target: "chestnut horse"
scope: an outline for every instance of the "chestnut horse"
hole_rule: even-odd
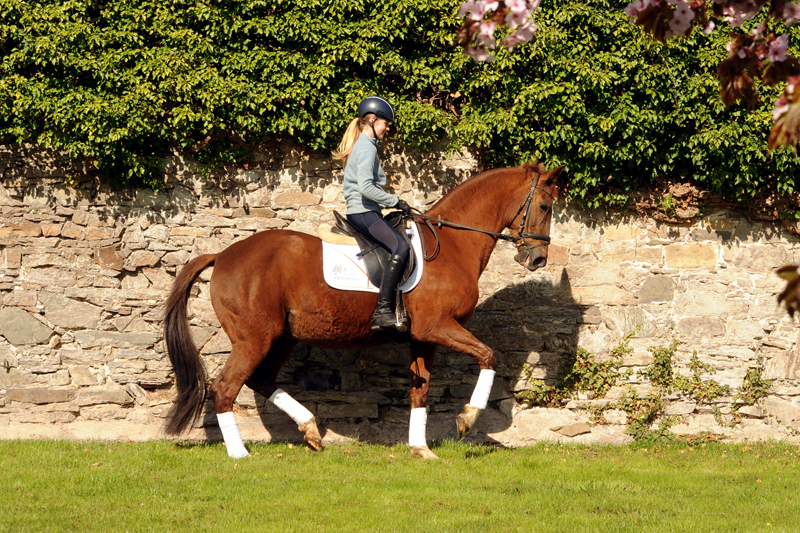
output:
[[[395,330],[372,331],[370,318],[378,295],[374,293],[342,291],[329,287],[323,279],[321,240],[315,236],[288,230],[267,230],[235,243],[220,253],[201,255],[185,265],[176,279],[165,310],[165,338],[179,393],[168,416],[167,433],[178,434],[190,426],[201,413],[206,397],[206,371],[191,336],[187,320],[187,302],[194,279],[207,265],[215,264],[210,283],[210,296],[213,308],[233,347],[228,360],[208,388],[230,457],[247,455],[231,410],[244,383],[267,398],[296,421],[310,447],[322,449],[321,439],[314,416],[275,384],[278,373],[299,341],[316,347],[338,349],[369,347],[394,341],[398,334]],[[413,454],[425,458],[437,458],[426,444],[426,407],[435,350],[438,345],[475,357],[481,370],[473,396],[456,420],[461,437],[472,427],[479,413],[486,407],[497,363],[493,350],[463,328],[473,314],[479,298],[478,282],[498,239],[514,240],[519,251],[514,260],[532,272],[546,264],[553,203],[558,197],[557,178],[564,166],[548,171],[541,165],[527,164],[519,167],[495,169],[479,174],[454,188],[417,220],[435,219],[434,224],[419,224],[429,258],[418,286],[404,297],[410,322],[411,380],[411,411],[409,442]],[[500,233],[507,227],[515,236]]]

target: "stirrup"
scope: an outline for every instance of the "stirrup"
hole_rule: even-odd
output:
[[[395,327],[396,320],[395,319],[395,315],[392,311],[390,302],[379,302],[372,315],[371,320],[372,324],[371,329],[376,331]]]

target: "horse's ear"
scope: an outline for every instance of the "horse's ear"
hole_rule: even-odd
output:
[[[561,165],[543,174],[541,177],[543,185],[547,187],[555,186],[553,195],[557,200],[559,190],[562,189],[565,184],[565,179],[562,175],[562,172],[566,165]]]

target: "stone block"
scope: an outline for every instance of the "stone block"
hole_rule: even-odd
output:
[[[0,227],[0,239],[5,238],[38,237],[42,235],[42,229],[40,224],[27,221],[15,223]]]
[[[143,267],[152,267],[158,264],[161,258],[166,253],[162,252],[155,252],[148,250],[138,250],[131,253],[124,261],[124,269],[133,271]]]
[[[5,338],[11,343],[15,345],[41,344],[46,342],[54,332],[54,331],[22,309],[15,307],[7,307],[0,310],[0,331]]]
[[[18,289],[10,292],[5,295],[1,303],[6,306],[12,306],[32,308],[36,307],[38,302],[37,292],[33,291],[27,291]]]
[[[207,228],[211,228],[234,227],[234,221],[224,217],[208,213],[198,213],[193,216],[191,224],[195,227]]]
[[[46,404],[72,401],[75,397],[75,391],[72,389],[54,389],[43,387],[36,387],[34,388],[8,389],[6,393],[6,400],[16,402],[36,404]]]
[[[153,346],[159,340],[159,333],[153,332],[123,332],[88,330],[81,330],[74,333],[75,340],[84,348],[106,347],[121,348],[130,348],[137,347],[144,348]]]
[[[663,275],[652,275],[645,280],[639,291],[639,299],[640,303],[664,302],[670,301],[674,298],[675,289],[677,285],[673,279],[669,276]]]
[[[76,403],[82,407],[86,406],[104,404],[115,404],[123,406],[132,405],[133,399],[130,395],[124,388],[118,387],[109,388],[103,387],[92,387],[78,390]]]
[[[633,240],[643,233],[642,229],[638,227],[629,225],[617,224],[619,225],[609,225],[604,227],[601,232],[604,240],[606,241],[610,241]]]
[[[800,420],[800,400],[789,400],[774,396],[769,396],[763,400],[762,410],[769,415],[773,416],[779,420],[782,424],[787,424],[793,421]]]
[[[612,285],[599,285],[588,287],[576,287],[572,289],[572,293],[575,303],[582,305],[629,305],[634,303],[635,299],[631,293],[625,290]]]
[[[686,415],[690,414],[694,412],[697,406],[696,402],[690,401],[680,401],[678,402],[674,402],[669,404],[665,410],[665,414],[669,416],[676,415]]]
[[[81,387],[98,385],[100,381],[100,377],[91,371],[89,367],[85,366],[69,366],[69,373],[74,385]]]
[[[661,264],[663,260],[663,247],[637,247],[636,252],[635,261],[637,262],[655,265]]]
[[[96,241],[113,239],[117,236],[115,228],[111,227],[97,227],[91,226],[86,228],[84,238],[88,241]]]
[[[52,323],[58,326],[71,329],[80,328],[92,328],[97,326],[100,320],[102,308],[86,303],[66,298],[60,295],[45,291],[40,291],[38,298],[44,305],[45,317]]]
[[[21,265],[22,254],[21,253],[21,248],[17,247],[8,247],[3,249],[2,256],[2,263],[5,268],[14,269],[19,268]]]
[[[213,229],[208,228],[186,227],[176,227],[170,229],[170,236],[182,236],[197,237],[210,238]]]
[[[714,268],[716,265],[716,249],[714,245],[710,244],[672,244],[665,247],[665,252],[666,264],[671,268]]]
[[[571,424],[564,426],[556,426],[549,428],[553,431],[560,434],[571,438],[582,434],[591,433],[591,427],[587,423],[583,422],[579,422]]]
[[[754,245],[743,248],[736,256],[733,262],[735,267],[750,270],[755,270],[761,272],[770,272],[775,269],[786,264],[791,260],[784,245],[772,246],[764,246]]]
[[[95,263],[103,267],[119,271],[123,270],[125,262],[125,259],[119,251],[119,245],[114,245],[95,249],[94,251],[93,258]]]
[[[709,317],[689,317],[681,319],[678,323],[677,332],[683,338],[696,340],[724,336],[726,331],[725,326],[725,321],[719,318]]]
[[[61,232],[61,237],[68,239],[72,239],[79,240],[83,239],[85,234],[85,229],[81,226],[69,221],[63,225]]]
[[[360,418],[374,419],[379,417],[379,412],[377,404],[317,404],[316,416],[322,419]]]
[[[206,354],[231,353],[232,345],[228,337],[224,331],[220,330],[207,342],[203,346],[201,350],[201,354]]]
[[[272,207],[276,209],[287,209],[296,208],[302,206],[307,206],[316,205],[320,203],[322,199],[319,195],[308,192],[289,190],[276,195],[272,202]]]

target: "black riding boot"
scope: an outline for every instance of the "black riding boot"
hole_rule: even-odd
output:
[[[372,330],[378,330],[395,327],[396,323],[396,317],[392,302],[393,296],[404,272],[405,267],[405,263],[399,255],[392,255],[384,273],[379,291],[379,298],[374,312],[372,316]]]

